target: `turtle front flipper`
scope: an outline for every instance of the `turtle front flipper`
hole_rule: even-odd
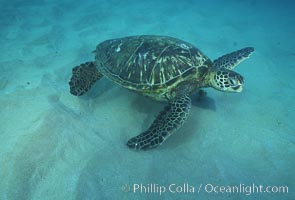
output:
[[[240,63],[246,59],[254,52],[254,48],[252,47],[247,47],[240,50],[230,53],[218,58],[219,59],[214,60],[213,65],[213,67],[218,68],[223,68],[231,70],[235,67]]]
[[[98,70],[96,67],[94,62],[87,62],[82,64],[81,64],[72,69],[72,75],[71,79],[69,83],[70,87],[70,93],[76,96],[80,96],[84,94],[91,88],[93,84],[103,76]]]
[[[147,150],[156,147],[160,145],[171,135],[179,128],[183,125],[187,118],[191,107],[191,100],[188,94],[180,97],[176,98],[165,107],[163,111],[161,111],[148,130],[135,137],[131,138],[127,143],[128,147],[135,150]]]

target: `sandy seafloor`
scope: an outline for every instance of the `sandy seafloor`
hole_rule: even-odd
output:
[[[281,199],[295,199],[294,186],[295,179],[294,160],[295,108],[294,104],[295,94],[294,78],[295,74],[295,26],[294,3],[285,0],[279,1],[242,0],[238,1],[119,1],[115,0],[95,1],[52,1],[38,0],[34,1],[13,0],[1,1],[0,24],[0,39],[1,43],[0,68],[0,200],[31,200],[112,199]],[[222,93],[211,89],[206,89],[208,95],[201,101],[196,97],[187,123],[159,148],[144,152],[130,151],[125,144],[127,140],[148,128],[157,114],[165,104],[153,101],[126,90],[105,79],[100,80],[86,96],[77,98],[69,93],[68,81],[71,76],[71,69],[81,63],[93,60],[92,51],[98,43],[107,39],[141,34],[167,35],[180,38],[194,44],[212,59],[247,46],[255,46],[255,52],[250,58],[239,65],[236,70],[245,77],[246,82],[244,92],[237,94]],[[272,186],[288,186],[288,193],[256,193],[248,195],[246,191],[238,193],[209,193],[204,190],[207,183],[216,186],[253,185]],[[164,193],[133,190],[134,184],[161,186],[167,187]],[[174,193],[168,191],[169,184],[176,184],[183,188],[184,192]],[[196,188],[194,193],[185,192],[184,183]],[[131,191],[125,193],[121,188],[128,184]]]

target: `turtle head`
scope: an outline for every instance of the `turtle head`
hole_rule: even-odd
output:
[[[244,80],[242,76],[239,74],[233,71],[225,69],[216,69],[218,70],[214,70],[209,73],[209,81],[210,86],[220,91],[227,92],[241,92],[243,89],[244,84]]]

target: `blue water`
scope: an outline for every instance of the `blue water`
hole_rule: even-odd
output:
[[[294,2],[285,0],[277,1],[240,0],[184,1],[127,1],[109,0],[101,1],[17,0],[5,1],[1,0],[0,5],[0,41],[1,45],[0,68],[0,200],[32,199],[36,200],[109,199],[236,199],[295,199],[294,187],[295,173],[294,146],[295,123],[295,87],[293,83],[295,72],[295,27]],[[255,53],[235,69],[245,77],[245,87],[243,93],[233,94],[225,93],[206,88],[207,96],[200,101],[196,97],[187,122],[159,148],[143,152],[130,151],[126,145],[128,139],[147,129],[165,104],[151,100],[129,91],[103,78],[83,97],[72,96],[69,92],[68,82],[71,76],[71,69],[80,64],[94,59],[92,52],[98,43],[108,39],[141,34],[169,35],[192,43],[213,60],[220,56],[247,46],[255,47]]]

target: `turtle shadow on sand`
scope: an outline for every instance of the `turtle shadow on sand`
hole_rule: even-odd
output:
[[[146,97],[138,96],[132,103],[134,109],[139,112],[149,114],[154,115],[158,114],[159,110],[160,110],[167,104],[164,102],[152,101],[148,98]],[[191,95],[192,103],[192,105],[200,108],[209,110],[216,111],[216,107],[214,99],[208,96],[206,91],[202,90],[200,90],[195,93]],[[152,112],[155,112],[155,114],[152,114]]]
[[[156,118],[158,113],[166,104],[163,102],[154,101],[152,100],[151,102],[150,98],[138,95],[138,97],[133,100],[131,104],[133,109],[138,112],[141,113],[146,114],[146,117],[143,119],[142,124],[142,130],[145,130],[152,122],[152,120]]]
[[[214,99],[208,96],[206,91],[202,90],[199,90],[199,91],[191,95],[192,103],[192,105],[201,108],[216,111],[216,107]]]
[[[86,100],[93,99],[97,98],[103,95],[107,92],[111,90],[111,89],[116,87],[116,85],[112,83],[108,80],[106,78],[102,78],[99,82],[99,83],[97,82],[94,84],[92,89],[88,91],[85,95],[81,96],[80,95],[80,99]]]
[[[157,112],[163,108],[166,104],[165,102],[161,102],[152,100],[150,98],[146,97],[145,97],[138,95],[138,97],[134,99],[132,103],[131,104],[133,109],[139,112],[139,113],[152,114],[152,112],[156,112],[156,115],[157,113]]]

